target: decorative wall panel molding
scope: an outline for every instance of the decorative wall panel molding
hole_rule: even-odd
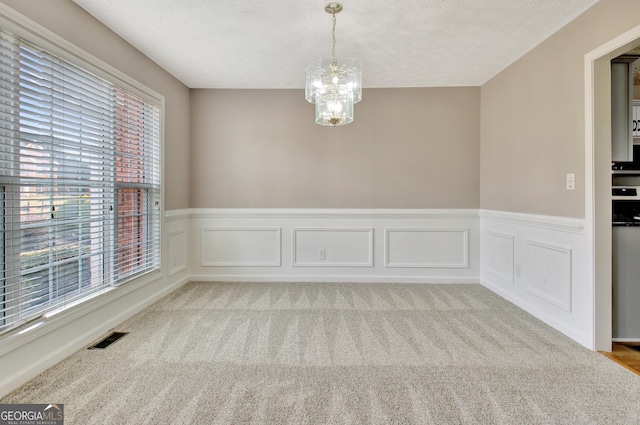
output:
[[[464,268],[468,267],[468,229],[426,228],[386,228],[385,233],[385,268]]]
[[[293,267],[373,267],[373,228],[293,228]]]
[[[175,211],[171,216],[189,217],[190,228],[188,268],[191,275],[200,280],[305,281],[455,283],[479,283],[480,234],[477,210],[444,210],[302,209],[196,209]],[[282,229],[280,246],[275,232]],[[386,246],[385,234],[390,244],[390,250]]]
[[[200,228],[200,265],[204,267],[281,267],[281,228],[249,228],[220,227],[218,228]]]
[[[527,240],[526,243],[527,272],[526,285],[528,291],[533,294],[571,313],[571,297],[572,253],[571,249],[531,240]]]
[[[592,306],[587,296],[589,290],[586,277],[588,267],[586,245],[587,234],[584,230],[584,220],[561,217],[540,216],[508,212],[480,211],[480,220],[480,279],[482,284],[554,328],[589,348],[593,348],[594,337],[590,325],[594,320]]]
[[[187,236],[185,228],[180,228],[167,232],[168,240],[167,245],[168,243],[167,253],[168,257],[167,262],[169,268],[168,277],[186,269]]]
[[[503,280],[514,285],[514,235],[507,234],[493,231],[486,231],[486,252],[482,252],[486,260],[486,271]]]

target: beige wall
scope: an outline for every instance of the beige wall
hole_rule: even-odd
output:
[[[209,207],[410,208],[478,208],[577,217],[584,217],[584,103],[583,60],[584,54],[639,23],[640,2],[633,0],[603,0],[480,88],[369,89],[356,109],[356,122],[346,127],[333,129],[317,126],[312,122],[313,107],[305,102],[300,90],[191,90],[183,85],[69,0],[2,0],[6,4],[165,96],[166,100],[166,208]],[[565,191],[565,173],[577,173],[576,191]]]
[[[640,24],[640,3],[636,0],[602,0],[594,6],[481,87],[481,208],[488,209],[584,218],[585,209],[584,200],[585,151],[584,130],[584,55],[615,37]],[[576,190],[570,191],[565,190],[565,173],[576,173]]]
[[[165,209],[187,208],[189,204],[189,90],[180,82],[84,11],[70,0],[2,0],[3,3],[84,50],[102,60],[159,93],[165,96]]]
[[[348,126],[333,128],[314,124],[314,107],[305,101],[303,90],[191,90],[191,97],[191,207],[204,208],[479,208],[479,124],[480,88],[369,89],[364,91],[362,101],[356,105],[354,122]]]

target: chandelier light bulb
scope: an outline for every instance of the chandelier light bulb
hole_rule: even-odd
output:
[[[328,107],[330,111],[333,116],[339,116],[343,108],[341,103],[337,101],[331,101],[329,102],[328,103]]]

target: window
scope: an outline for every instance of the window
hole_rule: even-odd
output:
[[[160,108],[158,104],[79,67],[9,33],[0,31],[0,331],[11,329],[48,311],[82,299],[104,288],[123,283],[143,274],[159,269],[160,233]]]

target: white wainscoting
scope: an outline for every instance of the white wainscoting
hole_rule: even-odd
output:
[[[481,243],[481,280],[482,284],[535,316],[546,323],[589,348],[593,347],[593,310],[589,303],[586,275],[586,235],[584,229],[584,220],[567,218],[481,210],[480,215]]]
[[[485,271],[510,284],[514,284],[514,235],[497,232],[489,230],[483,235],[485,239],[482,247],[486,250],[484,257],[486,261],[485,266]]]
[[[186,270],[187,252],[187,232],[185,227],[181,227],[167,232],[167,252],[168,276],[171,276],[181,271]]]
[[[258,227],[232,228],[218,227],[220,228],[200,228],[200,266],[208,267],[279,267],[281,263],[281,228]]]
[[[415,228],[411,229],[395,228],[391,229],[387,228],[385,232],[385,267],[402,268],[408,267],[425,268],[468,268],[468,229],[445,229]]]
[[[166,276],[172,278],[179,277],[188,277],[190,264],[190,227],[188,209],[167,212],[164,220],[163,231],[165,235],[164,254],[164,263],[163,267],[166,271]]]
[[[292,209],[192,209],[188,213],[190,220],[190,262],[188,266],[193,280],[262,281],[319,281],[461,283],[479,283],[479,252],[480,242],[478,210],[426,210]]]
[[[284,210],[186,209],[167,212],[163,224],[163,262],[161,273],[116,288],[103,296],[54,316],[45,318],[32,331],[3,337],[0,342],[0,394],[6,393],[97,338],[143,308],[190,280],[253,281],[333,281],[366,282],[480,283],[587,347],[593,348],[593,311],[586,282],[586,239],[583,220],[490,211],[466,210]],[[320,250],[324,250],[324,260],[320,259]]]
[[[571,257],[572,249],[530,240],[526,240],[526,261],[528,272],[526,276],[526,287],[529,292],[571,313],[571,272],[572,268]]]
[[[312,267],[373,267],[373,228],[293,228],[293,267],[299,267],[303,266]]]

